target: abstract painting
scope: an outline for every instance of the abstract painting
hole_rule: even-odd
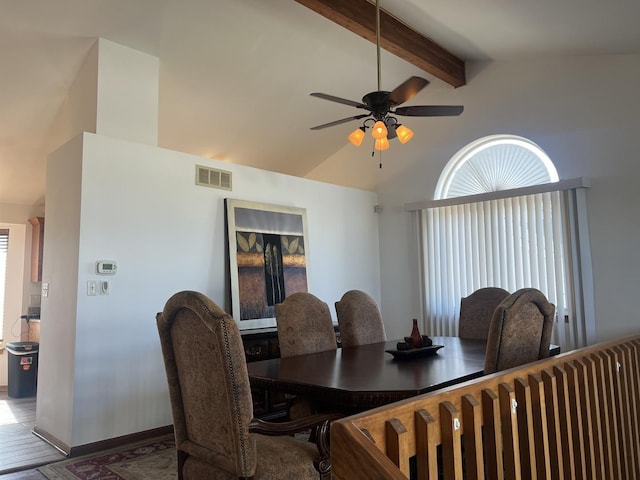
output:
[[[275,326],[275,305],[282,302],[291,293],[308,291],[307,273],[308,267],[308,248],[306,210],[302,208],[282,206],[232,199],[226,199],[227,227],[228,237],[232,312],[241,329],[271,327]]]

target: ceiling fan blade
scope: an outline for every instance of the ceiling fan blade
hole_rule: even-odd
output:
[[[334,121],[313,127],[309,128],[312,130],[317,130],[337,125],[351,121],[360,119],[366,117],[370,116],[370,114],[361,114],[363,115],[352,116],[354,117],[349,117]]]
[[[392,106],[399,105],[407,101],[414,96],[421,90],[429,84],[429,81],[423,78],[415,76],[412,76],[407,80],[393,90],[388,97],[389,104]]]
[[[436,106],[410,106],[397,108],[392,113],[403,116],[422,116],[426,117],[447,116],[455,116],[459,115],[463,112],[464,108],[463,106],[455,106],[440,105]]]
[[[358,108],[362,108],[366,109],[368,108],[365,104],[358,102],[326,94],[322,93],[315,92],[310,94],[312,96],[323,99],[343,104],[351,106]]]

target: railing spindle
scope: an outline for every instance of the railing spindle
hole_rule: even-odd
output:
[[[436,421],[425,409],[416,410],[414,418],[416,431],[416,458],[417,480],[438,480],[438,475],[437,447],[438,443],[435,428]]]
[[[583,359],[577,359],[573,362],[577,373],[577,393],[580,404],[582,423],[583,435],[582,435],[587,477],[593,479],[600,478],[600,472],[598,472],[598,468],[596,456],[596,444],[599,440],[592,418],[592,412],[591,408],[592,402],[592,398],[595,392],[589,378],[589,368]]]
[[[409,460],[408,449],[406,448],[408,439],[408,433],[406,428],[401,421],[396,418],[393,418],[386,421],[385,427],[387,451],[387,455],[398,467],[402,473],[406,475],[408,479],[410,474],[409,467]]]
[[[547,413],[545,395],[545,387],[541,377],[537,374],[530,374],[528,377],[528,384],[531,391],[534,438],[535,457],[537,478],[541,480],[547,480],[551,478],[551,468],[549,460],[550,456],[549,435]]]
[[[515,381],[515,392],[517,404],[517,417],[520,458],[522,479],[526,480],[537,479],[537,468],[535,448],[535,440],[533,420],[531,389],[525,380],[518,378]]]
[[[480,403],[471,395],[464,395],[461,400],[462,404],[463,432],[463,443],[465,455],[465,472],[467,480],[484,480],[484,461],[482,435],[482,411]]]
[[[564,369],[567,375],[567,380],[568,404],[570,415],[570,426],[575,466],[575,478],[593,478],[586,472],[585,443],[585,437],[583,425],[583,418],[582,405],[580,401],[579,382],[577,368],[570,362],[564,364]]]
[[[520,469],[520,459],[517,420],[517,403],[514,390],[509,384],[501,383],[498,388],[499,394],[501,425],[501,430],[503,441],[503,453],[504,459],[505,477],[509,479],[519,480],[521,478]]]
[[[445,401],[440,404],[440,419],[442,442],[443,471],[445,480],[462,480],[463,476],[462,465],[461,438],[462,429],[459,412],[451,402]]]
[[[489,389],[483,389],[481,401],[482,402],[484,430],[483,439],[485,447],[485,456],[487,475],[489,479],[504,480],[504,468],[502,453],[502,439],[500,433],[500,419],[499,400],[497,395]]]
[[[549,436],[550,457],[551,461],[551,476],[552,480],[558,480],[564,478],[564,461],[561,443],[561,434],[560,423],[558,390],[557,379],[551,370],[544,369],[541,373],[544,384]]]

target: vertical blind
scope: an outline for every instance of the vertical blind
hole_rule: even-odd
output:
[[[426,330],[433,335],[457,335],[460,299],[480,288],[490,286],[501,287],[511,292],[527,287],[540,289],[557,308],[552,341],[566,350],[586,345],[584,318],[576,319],[575,280],[571,230],[570,191],[553,191],[541,193],[423,209],[418,213],[420,242],[422,246],[423,307]]]
[[[9,229],[0,229],[0,342],[3,342],[4,320],[5,287],[6,285],[6,272],[8,252],[9,233]]]

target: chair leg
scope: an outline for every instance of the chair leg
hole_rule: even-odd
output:
[[[188,454],[181,450],[177,450],[178,470],[178,480],[183,480],[183,467],[186,460],[188,456]]]
[[[316,443],[319,453],[319,457],[314,460],[314,466],[319,473],[321,480],[331,480],[331,470],[330,447],[329,440],[330,442],[330,426],[329,421],[325,421],[322,425],[314,428],[314,431],[316,439]]]

